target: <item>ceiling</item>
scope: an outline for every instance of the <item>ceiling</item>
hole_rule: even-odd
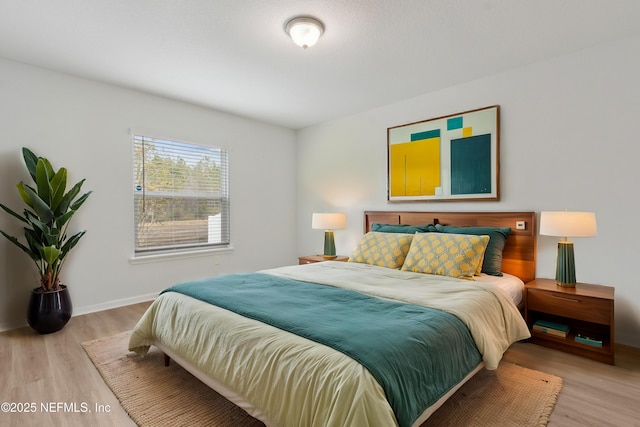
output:
[[[636,0],[0,0],[0,57],[156,94],[295,129],[392,103],[499,72],[602,43],[640,34],[640,1]],[[305,50],[295,45],[284,32],[285,22],[296,15],[313,15],[323,22],[326,30],[317,45]]]

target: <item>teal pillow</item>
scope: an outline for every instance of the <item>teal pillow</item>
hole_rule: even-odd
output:
[[[488,235],[490,239],[485,252],[481,270],[485,274],[496,276],[503,276],[502,269],[502,253],[508,236],[512,228],[486,227],[466,227],[444,226],[436,223],[435,227],[438,232],[458,234],[479,235]]]
[[[417,225],[395,224],[391,224],[373,223],[371,226],[371,231],[380,232],[392,233],[413,234],[417,232],[421,233],[430,232],[436,232],[435,226],[431,224]]]

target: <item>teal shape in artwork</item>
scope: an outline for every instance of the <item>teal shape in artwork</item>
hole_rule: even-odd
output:
[[[411,141],[417,141],[427,139],[435,138],[439,138],[440,136],[440,129],[435,129],[433,130],[425,131],[411,134]]]
[[[461,195],[462,194],[475,194],[492,193],[491,146],[491,134],[484,134],[465,138],[453,139],[450,141],[451,163],[451,194]]]
[[[463,118],[464,117],[461,116],[457,117],[451,118],[447,120],[447,130],[461,129],[463,126]]]

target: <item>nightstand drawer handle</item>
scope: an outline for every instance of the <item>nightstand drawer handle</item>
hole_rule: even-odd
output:
[[[578,303],[581,302],[580,300],[563,297],[555,296],[556,295],[551,295],[552,298],[558,299],[566,301],[574,302]]]

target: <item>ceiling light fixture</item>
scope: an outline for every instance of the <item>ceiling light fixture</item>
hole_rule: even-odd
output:
[[[296,45],[301,46],[304,50],[315,44],[324,31],[324,26],[320,21],[312,17],[304,16],[296,17],[288,21],[285,26],[285,32],[289,35]]]

